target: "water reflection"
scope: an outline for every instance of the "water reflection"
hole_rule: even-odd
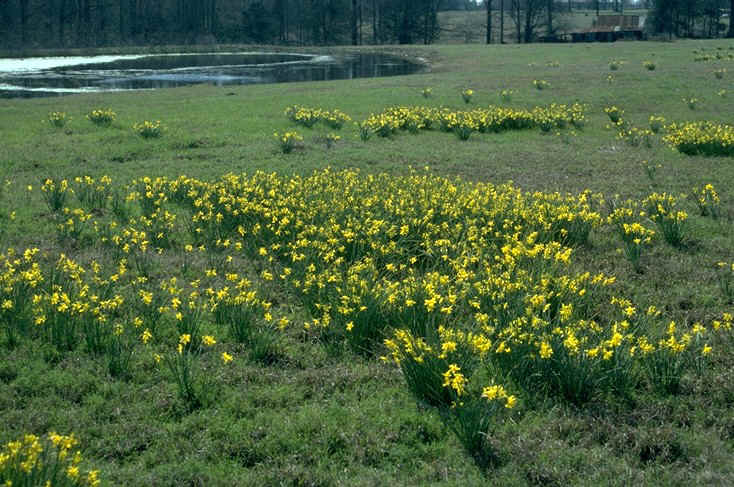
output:
[[[421,65],[391,56],[372,54],[359,54],[344,56],[323,56],[299,54],[267,53],[234,54],[194,54],[166,55],[105,57],[98,63],[96,58],[49,58],[42,60],[33,60],[26,66],[16,60],[0,60],[0,97],[30,97],[59,95],[84,92],[150,89],[167,88],[194,84],[207,83],[218,86],[303,81],[315,81],[390,76],[416,73],[424,69]]]

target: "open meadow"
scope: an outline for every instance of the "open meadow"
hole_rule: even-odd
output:
[[[286,485],[290,486],[455,485],[733,485],[734,466],[734,40],[555,45],[451,45],[363,48],[422,59],[432,67],[428,73],[401,77],[245,86],[198,86],[162,90],[0,101],[0,482],[53,480],[55,485]]]

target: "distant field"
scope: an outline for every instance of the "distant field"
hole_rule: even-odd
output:
[[[439,13],[439,23],[441,27],[440,43],[484,43],[486,39],[486,11],[481,10],[473,11],[449,11]],[[561,10],[554,15],[554,25],[561,32],[591,28],[596,17],[596,10],[574,10],[570,12]],[[517,36],[513,19],[507,12],[504,21],[505,42],[516,42]],[[499,12],[493,12],[493,37],[499,40],[500,23]],[[646,15],[648,10],[626,10],[624,14],[635,15]],[[599,14],[617,14],[613,11],[600,10]]]
[[[456,485],[731,485],[734,481],[734,359],[731,317],[734,305],[734,156],[686,155],[673,147],[676,122],[733,123],[734,40],[481,46],[483,12],[443,15],[447,29],[439,45],[378,48],[399,55],[426,59],[432,71],[407,77],[253,86],[198,86],[167,90],[0,101],[0,249],[0,273],[0,445],[27,434],[76,433],[83,457],[82,470],[99,469],[103,485]],[[352,118],[340,128],[298,125],[284,113],[292,105],[342,112]],[[691,144],[700,151],[732,151],[734,129],[705,127]],[[487,422],[468,448],[455,432],[468,422],[474,407]],[[162,123],[161,137],[139,136],[143,121]],[[302,138],[291,152],[282,151],[280,137],[294,131]],[[109,125],[88,120],[98,108],[115,112]],[[636,244],[622,224],[635,222],[647,229]],[[650,116],[664,117],[660,133],[649,134]],[[571,23],[581,27],[593,16],[575,12]],[[621,112],[622,125],[611,126],[612,107]],[[574,103],[584,116],[568,115]],[[55,128],[48,118],[68,119]]]

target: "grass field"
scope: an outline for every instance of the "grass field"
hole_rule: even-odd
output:
[[[0,260],[0,445],[27,434],[74,433],[80,441],[84,470],[99,469],[103,485],[728,485],[734,482],[734,357],[725,313],[733,313],[734,275],[716,264],[734,262],[734,158],[682,154],[663,140],[665,130],[638,143],[619,137],[604,108],[619,107],[629,128],[647,129],[651,115],[665,117],[665,125],[698,120],[731,125],[734,41],[720,40],[570,45],[441,45],[384,50],[428,60],[432,71],[408,77],[233,87],[200,86],[158,91],[0,101],[0,225],[0,248],[41,249],[15,263],[6,250]],[[340,129],[296,126],[283,112],[291,105],[343,111],[357,123],[392,106],[423,106],[461,111],[500,105],[518,111],[554,104],[585,105],[585,124],[470,134],[468,141],[436,128],[361,139],[353,122]],[[627,257],[610,212],[665,191],[686,214],[680,243],[667,244],[653,204],[645,217],[634,216],[655,234],[635,263]],[[519,287],[504,296],[518,308],[506,311],[473,295],[492,278],[492,262],[515,251],[519,263],[511,278]],[[439,324],[484,336],[493,343],[489,355],[466,352],[462,359],[434,330]],[[509,315],[541,320],[524,345],[514,336],[515,355],[494,353]],[[490,420],[472,451],[453,432],[465,412],[476,406]],[[434,346],[423,361],[382,341],[404,327]],[[428,362],[445,366],[433,374],[447,380],[422,399],[404,375]],[[403,298],[420,288],[442,304],[435,308],[418,300],[412,320],[388,295],[396,288]],[[615,282],[583,295],[567,293],[584,272],[616,276]],[[582,328],[592,320],[604,331],[588,331],[589,347],[575,356],[568,345],[570,321]],[[678,356],[664,348],[643,357],[639,336],[690,342]],[[481,389],[495,382],[517,397],[517,406],[494,408]],[[569,245],[572,258],[545,264],[527,250],[535,242],[559,252]],[[216,294],[245,278],[255,297],[243,305]],[[282,152],[274,135],[296,130],[304,139],[291,153]],[[572,308],[570,319],[531,298],[544,292]],[[109,127],[97,126],[85,118],[92,110],[108,108],[117,114]],[[131,126],[160,119],[162,137],[144,139]],[[707,200],[705,216],[692,194],[711,183],[721,201]],[[50,112],[63,112],[72,119],[59,129],[48,122]],[[74,313],[58,308],[61,292],[82,307]],[[37,261],[44,280],[17,275]],[[444,376],[447,364],[459,364],[465,376]],[[476,310],[489,314],[494,327],[482,327]],[[400,355],[402,368],[378,357]],[[328,133],[341,135],[330,149],[324,141]],[[220,180],[227,173],[246,174],[248,179]],[[609,351],[613,359],[593,359],[598,350]],[[466,89],[474,90],[469,105],[460,96]],[[484,233],[493,217],[499,233]],[[610,344],[624,327],[623,345]],[[236,216],[226,202],[248,210]],[[535,89],[534,79],[548,82],[546,89]],[[501,90],[514,90],[509,100],[500,98]],[[65,178],[76,194],[60,189]],[[91,187],[73,178],[93,177]],[[252,323],[238,335],[236,323]],[[590,354],[591,343],[608,343]],[[448,358],[433,353],[444,345]]]
[[[486,10],[473,10],[471,11],[445,11],[439,13],[439,24],[441,28],[439,42],[443,44],[460,43],[484,43],[486,39]],[[575,10],[571,12],[562,9],[554,14],[554,27],[560,33],[591,28],[597,16],[595,10]],[[504,25],[504,39],[506,43],[516,43],[517,35],[514,21],[509,12],[505,14]],[[493,14],[493,36],[494,42],[498,42],[500,27],[500,14],[496,10]],[[624,13],[628,15],[646,15],[648,10],[640,9],[627,9]],[[619,14],[611,10],[599,10],[601,15]],[[539,35],[544,34],[541,27]]]

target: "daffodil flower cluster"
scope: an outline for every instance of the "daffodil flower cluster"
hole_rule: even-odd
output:
[[[296,146],[303,141],[303,137],[297,132],[293,131],[291,132],[286,132],[282,134],[275,132],[273,135],[277,142],[281,151],[285,154],[291,153]]]
[[[666,127],[667,135],[662,138],[665,142],[675,149],[687,155],[722,156],[729,157],[734,156],[734,126],[704,121],[696,122],[674,123]]]
[[[721,212],[721,205],[719,196],[713,185],[709,183],[701,187],[693,187],[691,195],[695,201],[701,216],[710,216],[713,218],[718,218]]]
[[[104,108],[100,109],[95,109],[90,112],[86,115],[86,118],[97,126],[106,127],[110,126],[115,119],[117,115],[112,109],[108,108]]]
[[[618,107],[613,105],[614,106],[604,107],[604,111],[608,116],[612,123],[617,124],[622,118],[623,113],[624,115],[624,111]]]
[[[66,113],[62,112],[55,111],[49,113],[46,120],[50,125],[56,128],[61,128],[65,126],[67,122],[71,120],[71,117],[68,117]]]
[[[26,485],[80,487],[98,487],[101,481],[98,470],[83,471],[80,466],[83,460],[81,451],[77,449],[80,441],[72,435],[60,435],[54,432],[50,432],[45,439],[32,434],[27,434],[17,440],[8,442],[0,450],[0,485],[7,486],[22,486]]]
[[[681,245],[685,236],[685,228],[688,215],[686,211],[678,209],[678,200],[673,196],[666,193],[652,193],[641,202],[651,220],[656,223],[665,240],[672,246],[676,247]]]
[[[160,120],[152,121],[145,120],[145,121],[138,123],[134,124],[132,128],[138,135],[146,139],[153,138],[158,138],[162,136],[165,129]]]
[[[311,128],[319,122],[322,122],[333,129],[341,129],[344,124],[351,121],[351,117],[338,109],[330,110],[325,110],[318,108],[311,108],[298,105],[294,105],[286,108],[284,113],[291,121],[304,127]]]
[[[664,127],[665,123],[665,117],[652,115],[649,118],[649,126],[651,131],[656,134],[660,132],[660,130]]]
[[[526,129],[545,125],[563,128],[571,124],[578,128],[582,128],[586,120],[585,115],[586,107],[577,103],[571,105],[559,104],[552,104],[546,107],[535,107],[532,111],[493,106],[466,111],[455,111],[447,108],[439,109],[428,107],[391,107],[379,114],[368,117],[363,124],[365,129],[384,137],[392,136],[400,130],[415,132],[439,127],[442,131],[453,132],[462,140],[468,139],[472,132],[484,133]]]

